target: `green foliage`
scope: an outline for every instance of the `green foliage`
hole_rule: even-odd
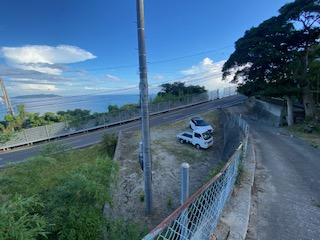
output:
[[[122,106],[121,106],[120,110],[123,111],[130,109],[139,108],[140,108],[140,104],[136,104],[132,103],[130,104],[125,104]]]
[[[111,113],[122,111],[128,110],[129,109],[140,108],[140,104],[125,104],[119,108],[118,105],[109,105],[108,108],[108,112]]]
[[[308,78],[309,77],[308,81],[310,82],[310,88],[315,91],[316,101],[318,103],[320,103],[320,61],[318,60],[314,60],[316,61],[311,62],[309,70]],[[320,51],[320,45],[318,45],[317,51]],[[319,52],[318,56],[320,56],[320,54]]]
[[[117,144],[117,140],[118,140],[115,134],[110,134],[106,133],[108,134],[104,134],[102,138],[103,138],[102,142],[102,146],[105,150],[107,154],[110,158],[113,158],[115,153],[115,151]]]
[[[0,133],[0,144],[2,144],[6,143],[6,142],[11,140],[14,135],[14,133],[10,132],[4,132]]]
[[[168,207],[172,207],[173,201],[172,197],[170,196],[169,195],[167,202]]]
[[[286,126],[285,129],[295,135],[305,140],[312,146],[316,148],[320,148],[320,120],[319,122],[320,116],[320,112],[318,109],[318,111],[315,118],[308,118],[303,121],[296,124],[292,126]]]
[[[105,202],[112,206],[112,199],[109,188],[116,182],[116,178],[117,168],[116,163],[108,159],[98,158],[91,164],[82,164],[76,169],[66,175],[59,178],[58,183],[42,193],[42,198],[46,200],[45,215],[55,224],[50,229],[52,239],[99,239],[101,236],[105,219],[102,210]]]
[[[48,239],[57,240],[55,239],[64,240],[76,240],[80,239],[84,240],[89,239],[103,239],[102,235],[105,219],[100,208],[100,210],[91,206],[75,206],[69,205],[67,210],[65,205],[65,207],[60,207],[58,206],[51,211],[56,215],[52,216],[53,220],[57,222],[58,225],[53,225],[48,229],[51,233],[48,237]]]
[[[47,238],[46,228],[48,224],[45,218],[37,213],[43,206],[39,198],[34,196],[30,197],[25,197],[16,194],[13,198],[0,202],[0,239],[7,240],[28,240],[35,239],[41,236]]]
[[[235,184],[239,186],[239,184],[240,186],[244,178],[245,172],[244,165],[242,161],[240,161],[238,165],[238,173]]]
[[[12,192],[18,193],[27,196],[37,195],[41,191],[49,185],[51,184],[52,179],[48,178],[48,175],[52,175],[51,171],[57,167],[56,165],[57,161],[51,157],[36,156],[30,158],[23,164],[15,164],[9,165],[1,171],[0,180],[0,196],[10,196]]]
[[[22,164],[10,165],[0,171],[0,202],[5,202],[12,197],[13,192],[26,196],[32,196],[36,195],[44,208],[35,208],[31,211],[27,211],[30,215],[43,216],[48,224],[46,226],[45,231],[51,233],[46,235],[48,239],[102,239],[106,219],[103,213],[103,207],[105,202],[112,206],[111,187],[116,184],[118,168],[117,163],[104,155],[104,157],[97,157],[101,146],[97,146],[84,150],[69,153],[67,162],[63,151],[57,154],[56,149],[57,146],[55,142],[53,148],[49,147],[47,151],[43,151],[44,156],[39,155],[28,159]],[[34,238],[16,238],[19,239],[36,239]]]
[[[169,100],[179,99],[180,97],[187,96],[195,94],[199,94],[207,92],[207,90],[203,87],[198,86],[200,85],[195,86],[191,85],[190,86],[186,86],[184,82],[175,82],[171,84],[169,83],[168,83],[160,85],[162,89],[157,95],[155,99],[154,98],[153,103],[157,103],[162,101]]]
[[[145,196],[144,192],[142,190],[139,194],[139,198],[141,202],[144,202]]]
[[[314,51],[310,50],[318,45],[320,30],[319,26],[320,12],[320,7],[316,0],[297,0],[284,6],[279,10],[280,15],[266,20],[257,27],[252,28],[245,32],[244,36],[236,41],[234,52],[225,63],[222,70],[224,80],[228,75],[233,75],[232,83],[240,83],[238,91],[248,96],[292,97],[296,97],[301,92],[303,87],[308,86],[310,78],[308,76],[308,70],[310,62],[320,56]],[[312,99],[309,91],[303,91],[304,98],[309,100],[309,108],[313,109]]]
[[[108,112],[110,112],[110,113],[119,111],[119,107],[116,105],[108,105]]]
[[[90,115],[90,110],[83,110],[79,109],[64,111],[58,111],[56,116],[54,113],[48,112],[44,113],[43,116],[40,116],[40,113],[29,113],[25,111],[25,104],[21,104],[17,106],[18,110],[18,116],[13,116],[9,114],[4,117],[5,120],[4,123],[0,123],[0,130],[7,133],[13,133],[21,130],[25,128],[35,127],[47,125],[59,122],[69,122],[71,126],[78,126],[82,123],[86,122],[93,118],[93,115]],[[11,139],[8,134],[0,137],[1,144],[9,139]]]
[[[90,110],[74,109],[76,110],[58,111],[57,114],[61,120],[62,121],[67,121],[69,122],[71,126],[80,126],[80,124],[87,122],[91,119],[92,119],[92,115],[90,115]]]
[[[46,144],[40,148],[39,153],[42,156],[54,156],[59,157],[59,156],[66,159],[69,159],[68,155],[70,150],[71,150],[71,146],[70,145],[65,143],[61,143],[60,141],[53,141]]]
[[[225,163],[221,161],[217,166],[212,169],[208,175],[207,177],[206,175],[205,181],[207,182],[219,173],[222,168],[224,167]]]
[[[140,225],[136,223],[128,222],[123,221],[125,220],[117,220],[115,221],[107,221],[106,224],[106,232],[105,239],[112,240],[126,239],[135,240],[139,240],[143,238],[149,231],[147,228]]]

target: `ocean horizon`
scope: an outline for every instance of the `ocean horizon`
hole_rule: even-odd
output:
[[[108,112],[108,105],[116,105],[120,107],[126,104],[139,104],[139,94],[120,94],[118,95],[96,95],[74,96],[65,96],[43,97],[32,98],[28,97],[25,98],[22,96],[10,98],[10,101],[13,108],[15,114],[18,114],[17,106],[23,103],[25,104],[25,110],[30,113],[39,113],[41,117],[46,112],[56,113],[59,111],[76,110],[74,109],[90,110],[90,114],[97,113],[103,113]],[[7,115],[6,108],[4,102],[1,102],[0,107],[0,120],[4,120],[4,116]]]
[[[127,104],[138,104],[139,102],[140,94],[114,94],[110,95],[92,95],[70,96],[44,96],[35,97],[25,96],[14,97],[10,98],[11,104],[16,115],[19,113],[17,108],[20,104],[24,103],[26,112],[33,113],[39,113],[41,117],[44,113],[49,112],[56,114],[59,111],[75,110],[76,109],[89,110],[90,114],[99,113],[108,113],[108,105],[116,105],[120,107]],[[225,88],[208,91],[209,97],[210,99],[214,99],[214,96],[223,97],[235,94],[236,90],[236,87],[227,87]],[[4,102],[0,100],[0,121],[4,121],[4,116],[7,115],[6,108]],[[157,94],[149,94],[149,99],[155,98]]]

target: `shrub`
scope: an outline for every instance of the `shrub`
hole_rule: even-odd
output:
[[[46,144],[40,148],[39,154],[42,156],[58,156],[65,155],[65,157],[68,157],[68,153],[71,149],[71,146],[68,144],[62,143],[58,141],[53,141],[51,142]]]
[[[0,239],[6,240],[17,239],[35,239],[40,236],[47,237],[47,232],[45,231],[47,224],[47,222],[44,217],[37,214],[37,210],[43,207],[43,205],[37,197],[24,197],[20,195],[16,195],[11,199],[7,200],[0,204]]]
[[[103,137],[102,143],[103,147],[110,158],[113,158],[114,156],[117,143],[117,138],[115,134],[104,134]]]

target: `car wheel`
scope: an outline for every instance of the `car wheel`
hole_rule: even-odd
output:
[[[180,143],[182,143],[183,145],[184,141],[183,139],[182,139],[180,139]]]
[[[198,149],[200,149],[200,145],[198,144],[197,144],[194,146]]]

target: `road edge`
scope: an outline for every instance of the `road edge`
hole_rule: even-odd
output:
[[[253,186],[254,180],[254,176],[256,165],[254,146],[252,138],[249,133],[248,146],[246,156],[243,162],[243,166],[244,172],[243,177],[241,183],[234,187],[232,194],[229,199],[226,205],[221,214],[219,221],[215,230],[211,238],[209,239],[215,240],[213,239],[219,240],[223,239],[230,240],[245,240],[249,223],[250,214],[251,198],[251,194]]]

